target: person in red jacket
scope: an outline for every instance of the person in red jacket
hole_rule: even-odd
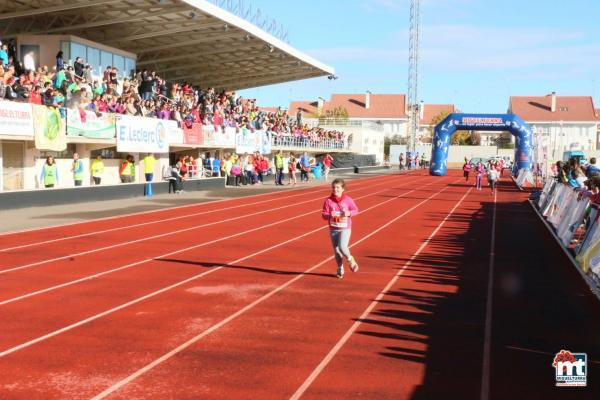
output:
[[[257,155],[256,156],[255,154],[253,163],[255,176],[255,182],[258,183],[260,182],[261,184],[263,183],[262,172],[261,165],[262,167],[261,158],[263,156]]]
[[[326,154],[324,158],[323,157],[324,175],[325,181],[328,182],[328,175],[332,164],[333,158],[330,154]]]
[[[261,174],[264,176],[268,175],[268,172],[270,168],[269,163],[266,157],[265,156],[261,156],[260,163]],[[264,178],[260,180],[264,181]]]

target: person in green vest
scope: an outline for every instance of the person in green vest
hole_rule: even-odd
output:
[[[153,180],[153,175],[155,167],[155,164],[156,160],[153,154],[149,153],[144,157],[143,161],[144,163],[144,168],[145,178],[146,182],[152,182]]]
[[[282,150],[279,150],[277,154],[275,156],[275,163],[276,171],[275,180],[275,184],[283,186],[283,178],[284,160]]]
[[[104,165],[103,160],[101,155],[97,155],[97,158],[92,162],[91,167],[91,174],[95,185],[100,185],[101,181],[101,177],[104,172]]]
[[[73,160],[71,172],[73,173],[74,185],[77,186],[82,186],[83,176],[83,164],[82,160],[79,159],[79,157],[78,153],[74,153],[73,156]]]
[[[130,178],[129,182],[136,182],[136,169],[135,160],[133,156],[131,154],[129,157],[130,168],[131,172],[130,174]]]
[[[53,156],[48,156],[45,163],[42,168],[40,179],[40,182],[44,183],[45,188],[51,188],[58,184],[58,170]]]

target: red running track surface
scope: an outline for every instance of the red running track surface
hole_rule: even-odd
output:
[[[348,399],[413,399],[600,398],[600,309],[596,301],[519,192],[510,181],[503,181],[496,198],[486,189],[477,192],[454,172],[443,178],[420,175],[392,175],[352,181],[349,193],[362,211],[353,223],[352,252],[360,263],[360,271],[337,280],[327,229],[318,212],[329,189],[322,187],[219,202],[72,225],[3,235],[0,249],[0,399]],[[554,388],[553,354],[562,349],[588,353],[588,388]]]

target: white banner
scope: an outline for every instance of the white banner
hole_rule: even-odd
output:
[[[174,121],[121,115],[117,117],[116,125],[117,133],[117,151],[122,152],[161,153],[169,153],[169,131],[177,130],[177,123]]]
[[[31,104],[27,103],[18,103],[10,101],[0,101],[0,133],[5,135],[26,136],[33,137],[34,135],[32,108]]]
[[[179,144],[183,144],[184,142],[184,134],[183,129],[179,128],[180,127],[176,127],[173,129],[169,129],[167,130],[168,134],[168,142],[170,145]]]
[[[238,154],[249,153],[253,153],[261,150],[261,138],[262,136],[260,131],[255,131],[253,132],[246,128],[241,128],[239,133],[237,133],[236,138],[236,151]]]

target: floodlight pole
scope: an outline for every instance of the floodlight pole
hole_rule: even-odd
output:
[[[407,101],[408,123],[408,151],[413,152],[416,150],[416,135],[418,130],[420,113],[418,99],[418,73],[419,51],[419,35],[420,13],[420,0],[411,0],[410,11],[409,46],[409,52],[408,87],[408,97]]]

